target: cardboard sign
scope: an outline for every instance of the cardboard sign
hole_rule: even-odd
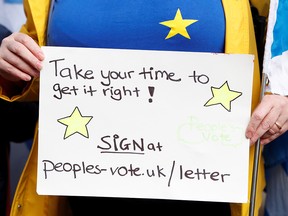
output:
[[[249,142],[245,137],[245,130],[249,120],[251,107],[253,63],[254,57],[250,55],[154,51],[51,47],[42,47],[46,57],[40,77],[39,144],[37,190],[38,194],[119,197],[151,198],[186,200],[246,202],[248,197],[248,176]]]

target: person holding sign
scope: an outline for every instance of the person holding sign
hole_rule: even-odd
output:
[[[288,133],[286,129],[287,123],[283,114],[278,115],[276,112],[276,116],[272,119],[271,124],[275,123],[270,132],[272,134],[276,133],[277,139],[267,136],[268,137],[263,136],[262,143],[269,143],[263,147],[263,156],[265,163],[265,172],[266,180],[264,214],[265,216],[282,215],[287,215],[288,209],[288,199],[287,195],[288,191]],[[288,0],[271,0],[270,5],[267,30],[264,56],[263,73],[267,75],[269,82],[266,88],[266,92],[278,95],[279,101],[274,102],[280,106],[285,106],[285,103],[282,104],[282,95],[288,95],[287,85],[288,73],[287,75],[288,45],[288,33],[286,24],[288,20],[287,13]],[[269,102],[274,99],[278,97],[269,96]],[[254,113],[262,113],[262,111],[258,111]],[[283,134],[280,137],[279,134]]]
[[[255,38],[249,0],[236,1],[232,0],[212,1],[208,2],[201,0],[153,2],[145,1],[113,1],[108,3],[94,0],[82,1],[76,1],[24,0],[24,6],[28,20],[21,29],[21,33],[15,33],[3,40],[0,50],[0,77],[2,81],[0,97],[7,100],[16,101],[34,100],[38,98],[39,81],[40,71],[42,67],[41,62],[45,58],[39,46],[58,46],[150,50],[225,53],[254,54],[255,58],[252,110],[254,110],[259,101],[260,91],[260,77]],[[193,214],[199,212],[203,215],[248,215],[249,203],[224,203],[188,201],[164,200],[81,197],[68,197],[71,209],[66,206],[67,197],[51,196],[39,196],[36,192],[36,172],[38,139],[36,134],[32,150],[16,192],[12,206],[11,215],[67,215],[70,209],[76,215],[83,215],[101,210],[110,213],[135,214],[133,209],[146,213],[164,213],[186,211]],[[260,161],[261,167],[259,174],[256,206],[259,210],[262,201],[261,197],[264,186],[263,160]],[[246,133],[253,143],[262,135],[269,136],[268,127],[263,131],[257,131],[255,136],[253,129]],[[261,13],[267,13],[267,1],[254,0],[255,5]],[[254,147],[252,144],[251,149],[251,169],[254,152]],[[257,118],[252,118],[250,125],[257,125]],[[271,104],[264,99],[263,107],[267,107]],[[287,100],[283,98],[275,96],[276,100]],[[276,110],[278,114],[285,108]]]
[[[4,100],[0,99],[0,116],[1,122],[0,129],[1,133],[0,140],[0,215],[6,215],[10,210],[10,201],[11,193],[13,196],[13,187],[8,187],[13,183],[15,178],[13,174],[16,172],[12,170],[10,158],[14,158],[13,148],[11,151],[10,144],[11,142],[28,144],[34,135],[34,131],[38,116],[38,103],[30,102],[21,102],[11,103]],[[7,0],[0,0],[0,45],[2,40],[14,32],[18,32],[23,22],[25,17],[23,9],[22,0],[11,1]],[[21,153],[22,149],[16,151]],[[19,162],[17,159],[17,164],[19,167]]]

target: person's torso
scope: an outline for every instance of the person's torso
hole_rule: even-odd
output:
[[[150,50],[172,50],[202,52],[223,52],[224,48],[225,32],[225,19],[221,0],[176,0],[166,1],[160,0],[156,1],[138,0],[130,1],[124,0],[120,1],[116,0],[109,1],[93,0],[78,1],[66,0],[55,0],[52,5],[49,22],[47,37],[47,45],[56,46],[65,46],[84,47],[107,48],[139,49]]]

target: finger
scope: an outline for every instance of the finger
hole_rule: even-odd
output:
[[[281,111],[278,107],[272,106],[266,105],[269,104],[274,104],[272,103],[267,103],[267,100],[263,102],[263,106],[271,107],[270,108],[270,110],[262,120],[258,126],[252,137],[250,133],[250,139],[252,143],[254,142],[267,132],[267,131],[271,129],[274,133],[276,133],[280,130],[279,129],[275,123],[276,121],[279,117]],[[253,133],[252,131],[251,133]],[[256,114],[257,116],[257,113]],[[252,120],[253,122],[253,119]]]
[[[39,61],[43,61],[44,59],[44,54],[43,52],[37,43],[30,37],[25,34],[21,33],[17,33],[19,34],[15,34],[15,41],[16,41],[22,44],[35,56],[36,56]]]
[[[4,61],[5,61],[11,65],[13,65],[17,69],[26,73],[31,76],[38,77],[39,75],[39,70],[40,70],[42,66],[37,66],[38,68],[36,69],[21,58],[13,53],[9,52],[6,52],[8,53],[4,55],[3,60]]]
[[[274,133],[276,134],[266,137],[268,138],[262,138],[261,136],[260,143],[261,145],[265,145],[271,142],[283,134],[281,133]]]
[[[31,80],[31,76],[25,73],[24,73],[20,70],[7,62],[0,58],[0,65],[3,69],[4,67],[6,71],[4,74],[4,72],[0,70],[0,75],[6,79],[12,81],[18,81],[20,80],[29,81]]]
[[[261,136],[261,139],[266,139],[278,133],[280,133],[279,129],[276,127],[277,126],[271,128]]]
[[[288,130],[288,122],[285,122],[283,126],[282,126],[280,131],[277,126],[273,126],[273,129],[270,130],[264,134],[261,138],[261,144],[264,145],[265,145],[271,142],[276,139]],[[271,133],[271,130],[277,130],[277,132],[273,133]]]
[[[271,116],[270,112],[267,110],[261,109],[263,110],[258,109],[252,114],[251,119],[247,127],[246,132],[245,134],[248,139],[250,139],[251,143],[255,143],[257,140],[259,138],[272,127],[275,121],[269,119],[273,118],[273,114],[271,118]]]
[[[27,64],[31,65],[34,69],[41,70],[42,67],[41,60],[39,60],[37,56],[30,52],[30,49],[29,49],[21,43],[17,42],[11,43],[6,42],[8,43],[3,45],[6,46],[7,50],[6,51],[2,56],[6,61],[13,59],[14,59],[14,65],[16,65],[15,62],[15,58],[12,58],[11,57],[11,53],[13,53],[13,55],[17,56],[23,60]],[[39,46],[38,49],[40,49]],[[11,59],[9,60],[9,57]],[[9,53],[10,51],[10,55]]]
[[[262,103],[259,104],[253,112],[252,114],[246,130],[246,132],[245,134],[247,138],[251,139],[256,132],[258,128],[262,122],[263,120],[270,111],[272,108],[272,104],[270,103],[265,103],[263,98]],[[268,131],[268,128],[267,129]]]
[[[260,124],[259,126],[253,135],[250,139],[252,143],[256,142],[261,136],[262,139],[262,136],[266,133],[273,135],[279,133],[280,131],[278,127],[272,122],[275,122],[276,121],[270,118],[276,118],[274,117],[269,117],[272,115],[268,114]]]

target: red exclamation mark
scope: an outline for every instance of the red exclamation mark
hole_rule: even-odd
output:
[[[151,86],[148,87],[148,88],[150,96],[153,97],[155,88]],[[153,99],[151,98],[149,98],[149,103],[152,103]]]

